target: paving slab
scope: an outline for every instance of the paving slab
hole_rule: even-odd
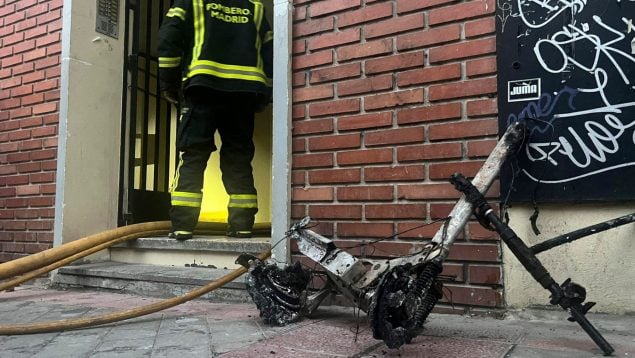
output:
[[[28,335],[0,336],[0,358],[101,357],[175,357],[179,358],[194,357],[270,357],[274,358],[321,357],[471,357],[530,358],[601,357],[602,353],[577,325],[566,321],[566,312],[536,310],[512,311],[503,319],[474,316],[431,314],[421,334],[409,344],[396,349],[388,349],[383,342],[374,339],[365,314],[353,308],[322,305],[312,316],[283,327],[271,327],[263,324],[255,305],[248,303],[221,303],[198,299],[166,310],[126,321],[90,328],[70,331]],[[22,286],[11,292],[0,293],[0,325],[91,316],[154,303],[160,299],[116,292],[87,290],[60,290],[34,286]],[[589,318],[616,350],[615,357],[635,357],[635,316],[590,314]]]
[[[414,338],[410,344],[402,346],[398,349],[389,349],[383,345],[368,354],[362,355],[362,357],[432,357],[440,358],[455,357],[486,358],[497,357],[504,357],[507,352],[513,347],[509,344],[489,340],[485,339],[470,339],[445,337],[423,336],[419,336]]]

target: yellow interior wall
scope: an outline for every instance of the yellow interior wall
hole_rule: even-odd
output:
[[[255,184],[258,194],[258,202],[259,210],[256,216],[256,223],[271,222],[271,181],[272,175],[271,171],[272,151],[272,115],[270,106],[266,111],[256,114],[256,119],[254,135],[254,143],[256,148],[254,160],[252,162]],[[199,221],[227,221],[227,205],[229,198],[222,184],[218,151],[215,151],[211,156],[206,169],[203,191],[203,201]],[[217,132],[215,142],[219,148],[222,144]]]

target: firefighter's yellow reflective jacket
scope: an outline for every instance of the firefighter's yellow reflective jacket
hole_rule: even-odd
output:
[[[273,34],[266,18],[264,5],[261,0],[175,0],[164,19],[159,32],[159,75],[161,83],[178,84],[181,79],[185,86],[201,85],[223,91],[233,91],[252,92],[271,96],[272,74]]]

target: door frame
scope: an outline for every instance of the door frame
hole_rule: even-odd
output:
[[[290,262],[290,241],[284,237],[290,225],[291,205],[291,151],[292,135],[291,131],[292,109],[292,74],[291,43],[293,6],[291,0],[274,0],[273,26],[274,30],[274,67],[273,90],[273,124],[272,193],[271,230],[272,242],[272,256],[280,266]]]
[[[290,262],[290,244],[284,235],[290,226],[291,188],[291,145],[292,141],[291,128],[292,99],[291,84],[291,39],[293,6],[290,0],[273,0],[274,56],[273,101],[272,157],[271,218],[272,253],[277,263],[284,264]],[[135,138],[125,130],[127,111],[126,106],[130,105],[125,96],[122,112],[122,146],[120,179],[121,187],[119,195],[121,204],[124,200],[129,200],[129,193],[124,192],[124,186],[125,180],[131,180],[131,174],[126,167],[131,168],[134,163],[126,162],[125,146]],[[129,48],[128,37],[130,22],[128,7],[136,4],[137,0],[125,0],[125,45],[126,55]],[[119,209],[119,225],[127,224],[126,213],[120,204]],[[124,94],[127,90],[128,82],[127,77],[123,84]],[[126,56],[126,71],[130,65]]]

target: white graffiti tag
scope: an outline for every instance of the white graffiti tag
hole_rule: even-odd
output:
[[[603,121],[584,121],[584,129],[580,130],[568,127],[568,136],[559,136],[558,141],[554,142],[530,143],[526,148],[526,153],[529,160],[534,161],[542,161],[547,160],[554,166],[559,166],[558,155],[562,156],[579,168],[586,168],[592,165],[594,161],[606,164],[609,154],[614,154],[620,152],[619,140],[629,129],[635,126],[635,121],[625,124],[616,116],[612,114],[606,114]],[[537,179],[526,170],[522,171],[531,179],[545,183],[564,183],[616,169],[635,165],[635,162],[630,162],[612,165],[571,177],[554,180]],[[635,144],[635,132],[633,132],[630,139],[631,143]]]
[[[497,0],[497,6],[499,9],[499,14],[497,14],[498,19],[501,21],[501,32],[504,32],[507,21],[512,15],[512,4],[508,3],[503,0]]]
[[[531,161],[548,160],[556,167],[558,164],[556,153],[564,156],[578,168],[586,168],[590,166],[593,160],[603,163],[607,162],[607,154],[616,154],[620,149],[618,141],[625,133],[630,128],[635,126],[635,121],[625,125],[618,117],[612,114],[606,114],[603,121],[588,121],[584,122],[584,130],[579,130],[572,127],[568,127],[568,136],[559,136],[558,142],[542,143],[530,143],[526,148],[527,156]]]
[[[585,93],[597,93],[604,104],[604,106],[578,111],[558,114],[554,115],[554,118],[560,118],[575,117],[597,113],[610,113],[621,114],[623,108],[635,107],[635,102],[627,102],[616,104],[610,103],[607,95],[606,94],[606,90],[608,86],[608,76],[605,70],[600,67],[593,72],[597,87],[592,89],[579,89],[580,92]]]
[[[630,82],[618,60],[621,59],[635,64],[635,58],[629,54],[612,46],[625,38],[624,34],[603,23],[599,16],[593,16],[593,19],[598,25],[616,35],[614,38],[607,42],[603,42],[599,35],[591,34],[571,24],[554,34],[548,39],[542,39],[538,41],[534,47],[534,52],[541,66],[547,71],[553,73],[560,73],[564,71],[570,63],[583,70],[590,72],[594,72],[598,68],[598,64],[602,56],[609,60],[621,77],[625,84],[629,84]],[[591,63],[583,64],[572,56],[567,54],[563,46],[572,45],[573,43],[578,46],[585,45],[589,45],[595,52]],[[554,56],[550,56],[548,64],[544,53],[548,47],[553,48],[560,58],[554,58]],[[561,63],[560,66],[554,65],[554,63]]]
[[[537,40],[533,49],[538,64],[547,72],[553,74],[563,74],[563,81],[578,94],[577,106],[570,105],[563,112],[530,117],[554,125],[558,122],[563,130],[548,139],[534,140],[525,147],[526,158],[533,162],[541,162],[550,167],[563,167],[556,177],[537,177],[545,175],[550,176],[549,170],[521,169],[532,180],[547,184],[565,183],[622,168],[635,166],[632,156],[623,155],[635,148],[635,101],[631,92],[634,88],[635,46],[631,54],[623,45],[628,42],[635,43],[630,34],[635,31],[632,19],[620,16],[616,20],[622,23],[609,26],[599,15],[593,15],[582,21],[579,15],[585,8],[588,0],[517,0],[520,17],[525,25],[532,29],[543,28],[557,17],[566,17],[564,24],[546,37]],[[579,70],[574,80],[585,84],[576,86],[564,74],[571,73],[575,69]],[[589,86],[588,75],[592,76],[594,84]],[[618,87],[628,92],[618,91]],[[572,122],[563,123],[564,119]]]
[[[582,12],[587,3],[587,0],[517,0],[518,7],[520,16],[525,25],[534,29],[543,27],[559,16],[559,15],[565,11],[570,11],[574,18],[577,13]],[[529,18],[528,14],[531,14],[531,21]]]

